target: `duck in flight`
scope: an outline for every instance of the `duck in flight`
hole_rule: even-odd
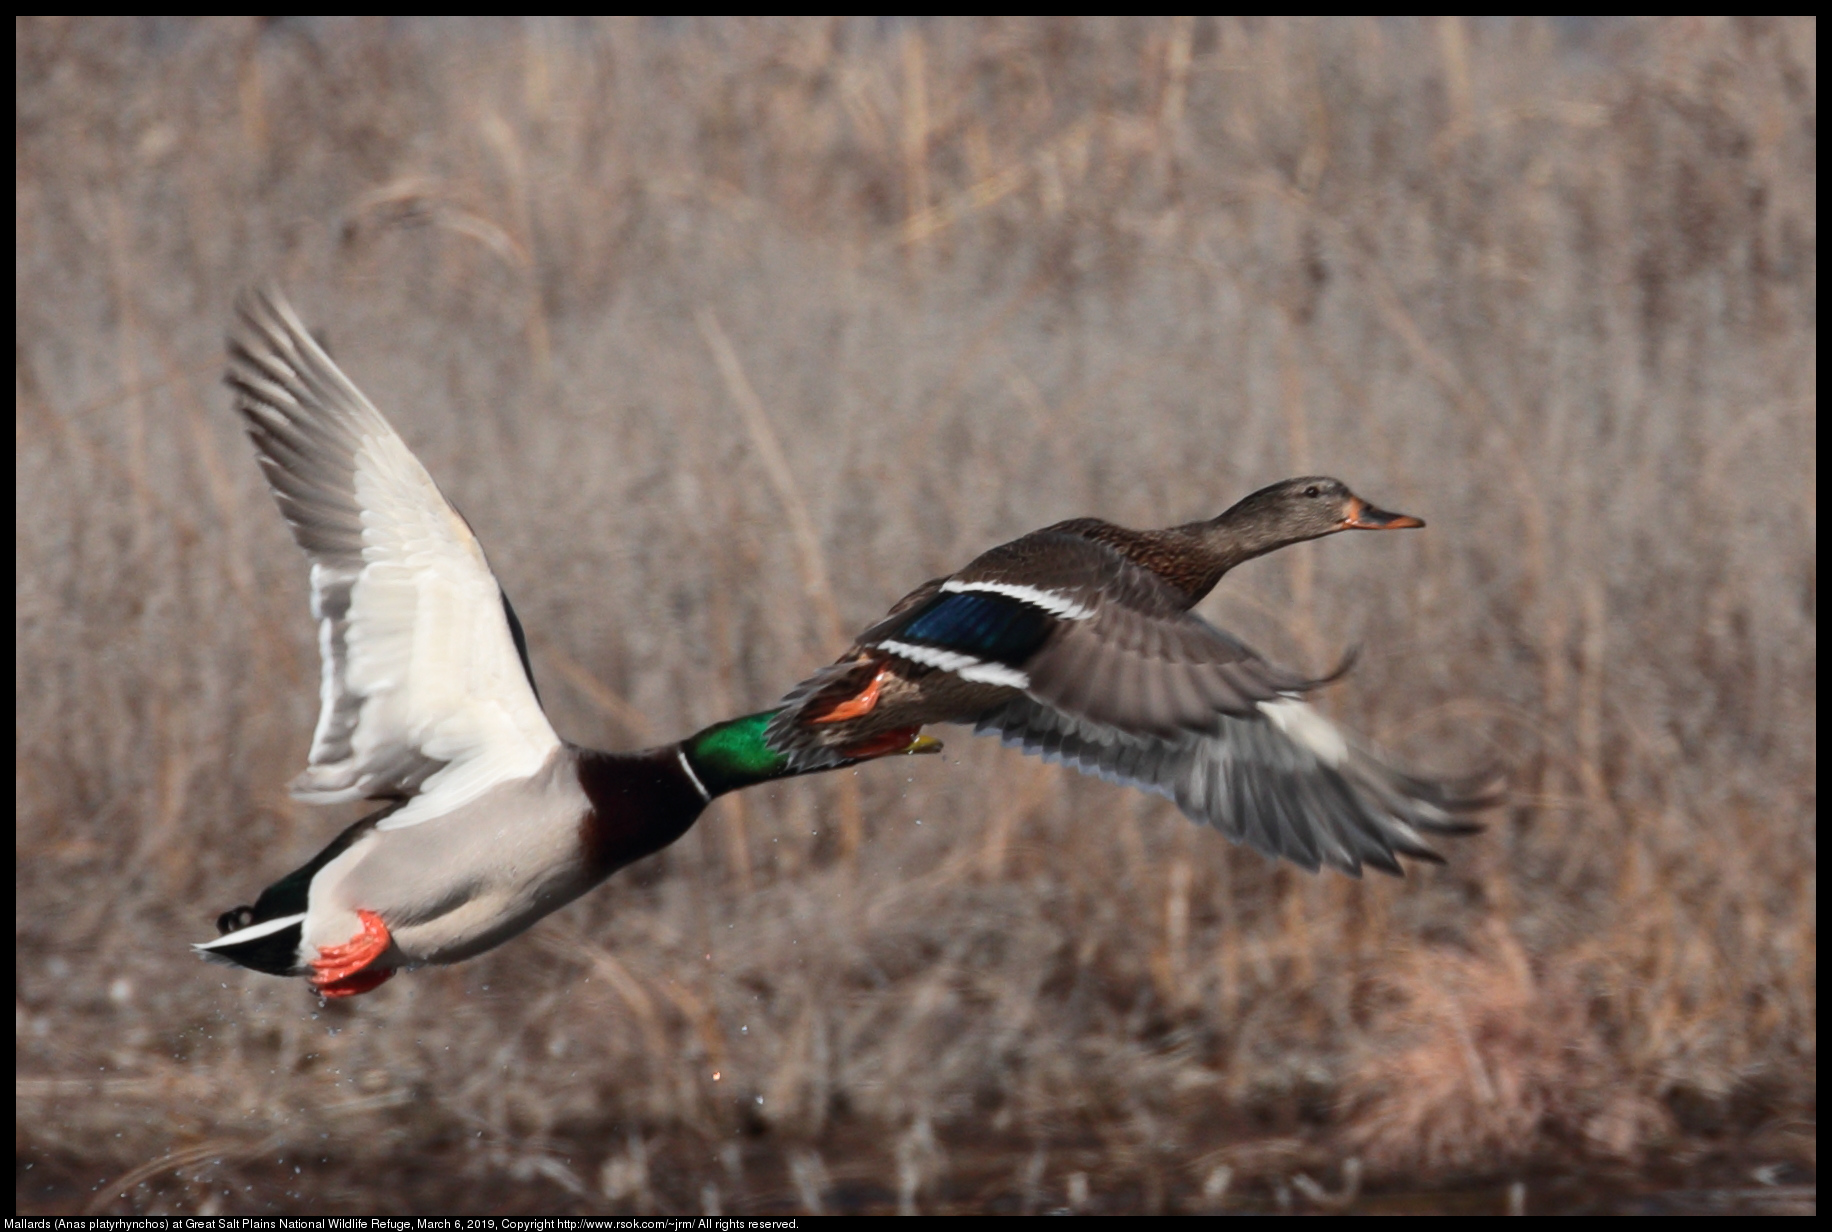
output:
[[[794,762],[765,742],[771,711],[713,725],[671,745],[623,754],[585,749],[558,738],[538,701],[522,629],[474,534],[388,422],[310,336],[280,294],[270,291],[244,295],[229,343],[228,384],[280,510],[311,565],[312,606],[322,659],[321,708],[305,772],[292,785],[294,797],[319,805],[370,799],[382,807],[347,828],[312,860],[218,920],[219,937],[194,947],[205,957],[276,975],[304,975],[322,997],[367,993],[403,968],[460,961],[505,942],[629,864],[680,838],[714,797],[754,784],[893,754],[940,749],[912,723],[901,730],[876,723],[856,740],[830,741],[819,760]]]
[[[1399,875],[1398,855],[1441,862],[1424,835],[1470,833],[1471,815],[1495,802],[1488,774],[1442,782],[1407,772],[1304,701],[1305,693],[1339,674],[1315,681],[1275,665],[1191,611],[1232,567],[1278,548],[1342,531],[1422,528],[1421,519],[1375,508],[1332,477],[1300,477],[1255,491],[1212,520],[1153,531],[1135,531],[1090,517],[1061,522],[990,549],[950,576],[925,582],[897,603],[835,662],[796,686],[766,728],[768,743],[799,768],[820,768],[858,742],[932,723],[962,723],[1047,760],[1168,797],[1190,817],[1268,855],[1359,876],[1363,864]]]

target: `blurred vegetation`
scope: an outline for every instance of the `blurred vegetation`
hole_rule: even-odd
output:
[[[1816,1075],[1816,23],[1812,20],[1268,20],[16,21],[16,1123],[20,1209],[376,1211],[420,1203],[613,1209],[1199,1209],[1363,1166],[1371,1183],[1599,1162],[1684,1164],[1741,1143],[1811,1164]],[[725,799],[679,844],[491,955],[322,1008],[295,982],[203,966],[185,951],[216,915],[310,855],[344,820],[288,801],[317,704],[304,572],[217,385],[232,296],[274,275],[476,526],[533,639],[536,673],[563,736],[627,748],[769,703],[912,585],[1030,528],[1084,513],[1145,527],[1211,515],[1264,482],[1317,471],[1430,522],[1428,531],[1307,544],[1241,569],[1202,610],[1276,659],[1316,672],[1359,644],[1360,664],[1323,702],[1342,719],[1430,770],[1505,762],[1513,790],[1488,831],[1402,881],[1304,876],[1195,829],[1170,806],[945,730],[947,757],[880,764]]]

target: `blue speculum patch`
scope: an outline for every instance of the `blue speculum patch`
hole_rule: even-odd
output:
[[[1046,611],[1021,600],[982,591],[940,594],[915,612],[891,638],[934,646],[972,655],[978,659],[1017,666],[1034,654],[1050,632],[1053,618]]]

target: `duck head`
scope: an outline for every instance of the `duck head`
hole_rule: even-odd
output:
[[[1248,495],[1211,523],[1271,544],[1265,550],[1346,530],[1381,530],[1424,527],[1423,519],[1379,509],[1353,493],[1341,480],[1325,476],[1306,476],[1282,481]]]
[[[1212,520],[1181,528],[1200,539],[1206,567],[1192,593],[1205,594],[1226,571],[1249,559],[1295,543],[1348,530],[1388,530],[1424,527],[1423,519],[1381,509],[1353,493],[1341,480],[1325,476],[1304,476],[1283,481],[1255,491]]]
[[[1255,554],[1345,530],[1381,530],[1424,527],[1423,519],[1379,509],[1353,493],[1341,480],[1325,476],[1308,476],[1281,481],[1250,494],[1204,526],[1243,546],[1252,545]]]

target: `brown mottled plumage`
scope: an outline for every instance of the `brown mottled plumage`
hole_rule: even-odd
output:
[[[969,723],[1025,750],[1173,798],[1191,817],[1213,824],[1235,839],[1315,869],[1322,862],[1356,875],[1364,862],[1397,873],[1395,853],[1436,860],[1418,832],[1465,833],[1465,816],[1489,802],[1478,779],[1443,785],[1399,772],[1299,699],[1319,682],[1277,667],[1190,611],[1232,567],[1277,548],[1343,530],[1421,527],[1422,520],[1373,508],[1336,479],[1304,476],[1256,491],[1213,520],[1141,532],[1089,517],[1060,522],[987,551],[953,575],[922,584],[858,638],[845,655],[792,690],[767,732],[768,740],[795,764],[815,766],[868,735],[937,722]]]

